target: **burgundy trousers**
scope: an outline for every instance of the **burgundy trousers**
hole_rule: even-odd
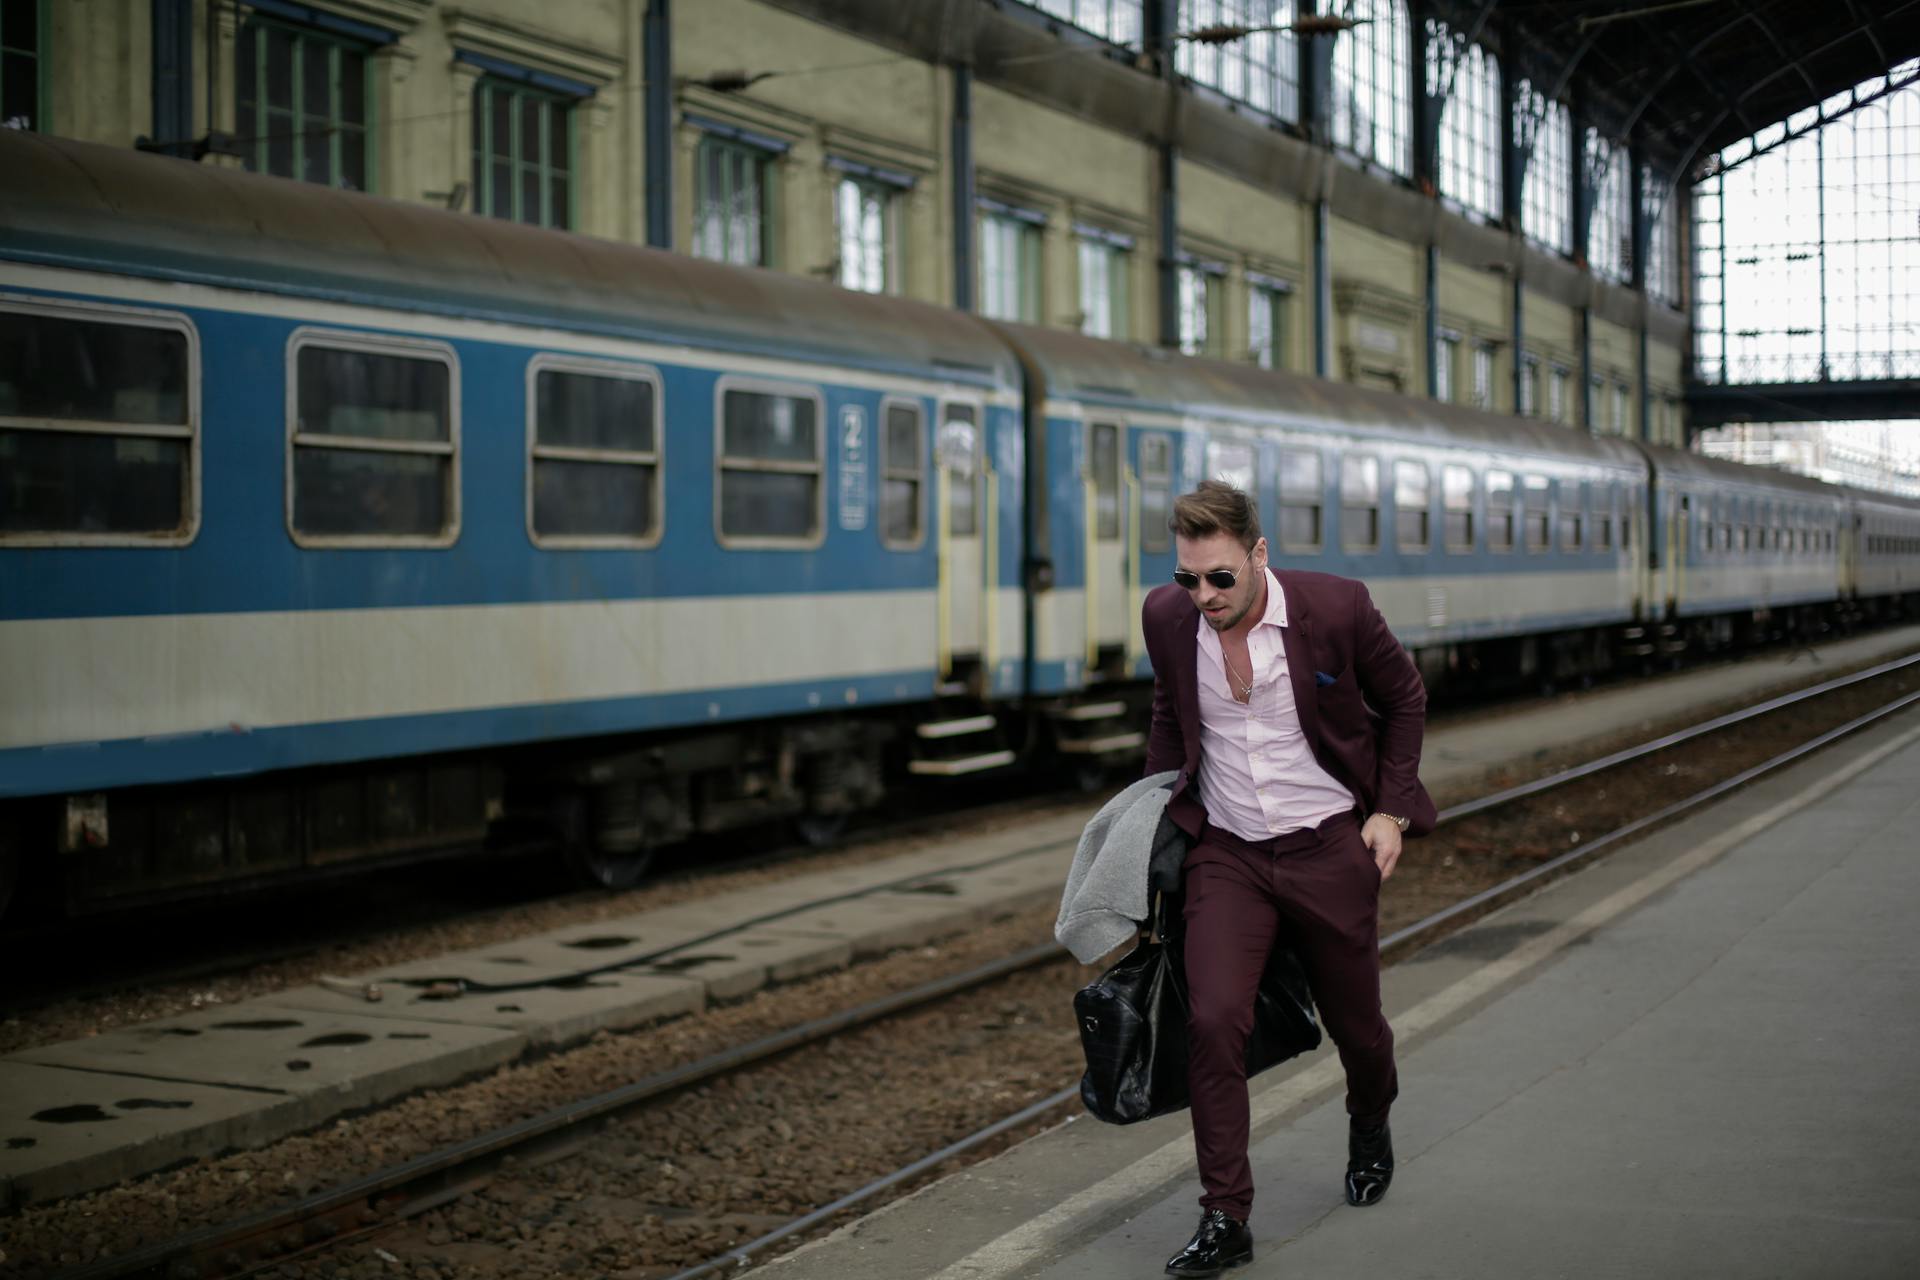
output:
[[[1347,1112],[1364,1126],[1383,1122],[1398,1091],[1391,1030],[1381,1010],[1378,941],[1379,872],[1354,814],[1341,814],[1315,828],[1253,843],[1208,824],[1186,859],[1184,873],[1185,970],[1189,992],[1189,1085],[1203,1209],[1218,1208],[1245,1222],[1254,1193],[1249,1154],[1249,1102],[1244,1058],[1257,986],[1276,938],[1283,933],[1300,958],[1325,1031],[1337,1048],[1347,1078]]]

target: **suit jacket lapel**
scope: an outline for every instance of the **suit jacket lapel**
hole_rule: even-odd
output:
[[[1283,580],[1288,624],[1281,628],[1289,675],[1300,725],[1309,747],[1318,759],[1321,754],[1317,686],[1311,654],[1311,621],[1306,605],[1306,597],[1303,591],[1290,589]]]

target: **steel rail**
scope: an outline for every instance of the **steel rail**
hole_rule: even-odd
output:
[[[1049,943],[786,1029],[441,1149],[272,1210],[201,1229],[109,1259],[60,1273],[57,1280],[106,1280],[110,1277],[172,1277],[188,1269],[202,1280],[284,1263],[317,1247],[331,1247],[346,1230],[365,1226],[367,1215],[390,1216],[401,1204],[417,1212],[443,1200],[442,1192],[483,1177],[510,1155],[519,1158],[578,1140],[587,1126],[601,1123],[655,1099],[798,1048],[984,986],[1021,971],[1058,961],[1066,952]]]
[[[281,1207],[209,1227],[58,1274],[54,1280],[117,1280],[121,1277],[238,1276],[343,1243],[348,1236],[375,1232],[459,1195],[510,1157],[521,1158],[577,1143],[594,1127],[652,1100],[763,1060],[1064,958],[1064,949],[1049,943],[770,1035],[407,1161]],[[1784,766],[1920,700],[1916,692],[1902,698],[1415,922],[1380,940],[1383,954],[1430,942],[1436,931],[1469,912],[1503,901],[1558,870]],[[1797,703],[1920,663],[1918,654],[1771,699],[1495,795],[1442,811],[1443,824],[1530,796]],[[754,1254],[1065,1103],[1078,1093],[1076,1084],[712,1260],[669,1278],[690,1280],[750,1261]],[[1054,841],[1019,853],[1065,845]]]

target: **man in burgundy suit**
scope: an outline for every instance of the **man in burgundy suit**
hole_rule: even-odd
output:
[[[1318,573],[1271,570],[1254,503],[1232,486],[1211,480],[1174,502],[1175,582],[1154,589],[1144,602],[1143,628],[1156,679],[1146,772],[1179,771],[1166,812],[1196,841],[1184,863],[1185,966],[1190,998],[1189,1077],[1203,1216],[1193,1239],[1166,1265],[1169,1276],[1208,1276],[1252,1260],[1249,1101],[1243,1061],[1257,985],[1276,937],[1283,929],[1305,968],[1313,997],[1346,1072],[1350,1134],[1345,1196],[1356,1207],[1379,1202],[1394,1171],[1387,1112],[1397,1093],[1392,1034],[1380,1008],[1378,890],[1400,856],[1403,836],[1430,831],[1436,812],[1417,777],[1426,695],[1414,666],[1358,581]]]

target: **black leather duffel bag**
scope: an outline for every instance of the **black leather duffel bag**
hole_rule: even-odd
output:
[[[1074,996],[1074,1006],[1087,1065],[1079,1090],[1088,1112],[1108,1123],[1129,1124],[1182,1109],[1188,1104],[1187,1057],[1187,1002],[1177,923],[1181,914],[1164,893],[1157,902],[1158,938],[1143,938],[1130,953]],[[1257,993],[1254,1022],[1247,1048],[1248,1077],[1319,1045],[1321,1035],[1301,965],[1289,946],[1276,944]]]

